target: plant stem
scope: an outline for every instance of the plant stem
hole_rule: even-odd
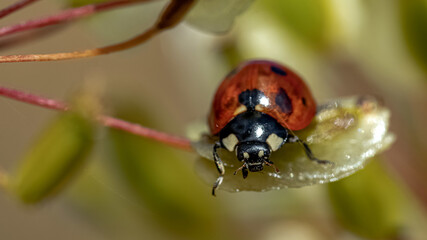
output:
[[[158,33],[160,31],[157,29],[150,29],[135,38],[126,41],[121,43],[100,48],[92,49],[81,51],[69,52],[49,54],[40,54],[18,55],[0,56],[0,63],[24,62],[28,62],[53,61],[74,59],[91,57],[95,56],[102,55],[127,49],[138,45],[146,41]]]
[[[13,34],[19,32],[27,30],[35,29],[43,27],[57,24],[62,23],[93,14],[99,12],[123,6],[144,2],[148,2],[153,0],[120,0],[110,2],[97,4],[93,4],[71,9],[66,10],[54,15],[34,20],[25,21],[15,25],[7,26],[0,28],[0,37]]]
[[[128,122],[120,119],[107,116],[99,116],[98,121],[105,126],[113,128],[122,130],[130,133],[144,137],[168,144],[175,147],[187,150],[192,150],[190,140],[182,137],[172,135],[162,132],[157,131],[146,127],[144,127],[138,124]]]
[[[57,110],[65,111],[69,110],[65,103],[63,103],[59,101],[46,98],[35,95],[29,93],[23,92],[16,90],[3,87],[0,87],[0,95],[17,100],[23,102],[25,102],[29,104],[36,105],[41,107],[46,108]]]
[[[137,135],[164,143],[174,147],[182,149],[192,151],[191,143],[189,139],[173,135],[158,131],[134,123],[128,122],[117,118],[101,115],[96,118],[98,122],[105,126],[121,130]],[[3,87],[0,87],[0,95],[23,102],[45,108],[57,110],[62,111],[67,111],[71,109],[63,102],[43,97],[28,93],[23,92],[16,90]],[[0,179],[1,177],[1,171],[0,173]]]
[[[80,51],[69,52],[49,54],[40,54],[18,55],[0,56],[0,63],[22,62],[45,61],[54,61],[72,59],[92,57],[119,51],[131,48],[147,41],[159,33],[180,23],[186,14],[191,8],[195,0],[171,0],[162,13],[155,25],[144,32],[129,40],[120,43],[99,48],[91,49]]]
[[[38,0],[22,0],[9,6],[1,10],[0,11],[0,19],[22,8]]]

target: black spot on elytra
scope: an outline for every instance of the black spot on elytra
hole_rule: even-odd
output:
[[[301,99],[304,106],[307,106],[306,99],[304,97]]]
[[[235,102],[234,103],[233,99],[228,100],[226,103],[225,101],[224,107],[227,109],[231,108],[234,104]]]
[[[280,75],[285,76],[288,74],[283,70],[275,66],[271,66],[271,68],[272,72],[273,72]]]
[[[291,113],[292,111],[292,104],[290,99],[285,90],[281,88],[275,98],[276,103],[284,113]]]

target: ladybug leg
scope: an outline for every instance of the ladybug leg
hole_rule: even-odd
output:
[[[224,165],[217,152],[218,148],[222,148],[220,142],[216,142],[214,146],[213,147],[213,151],[214,161],[218,171],[220,174],[220,175],[215,182],[212,189],[212,195],[215,196],[215,191],[221,184],[223,180],[223,176],[225,172],[225,170]]]
[[[217,149],[222,147],[220,143],[221,142],[216,142],[213,148],[213,151],[214,161],[216,165],[218,172],[222,175],[224,175],[225,171],[224,165],[217,152]]]
[[[215,190],[220,186],[223,180],[223,176],[222,175],[218,177],[213,186],[212,191],[212,195],[215,196],[216,196],[215,194]]]
[[[334,163],[327,160],[321,160],[315,157],[308,145],[303,141],[296,136],[294,135],[289,135],[289,137],[287,140],[287,142],[293,143],[297,142],[301,144],[302,144],[303,147],[307,156],[310,160],[314,161],[320,164],[329,164],[333,165]]]

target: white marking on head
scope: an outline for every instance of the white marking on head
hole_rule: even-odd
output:
[[[247,111],[247,107],[245,105],[241,105],[235,110],[234,115],[235,116],[246,111]]]
[[[233,151],[235,147],[238,143],[239,142],[236,136],[234,135],[236,134],[231,134],[226,137],[227,138],[222,139],[222,142],[225,147],[228,151]]]
[[[263,164],[261,163],[256,162],[254,163],[248,163],[248,166],[253,166]]]
[[[258,152],[258,156],[260,157],[264,156],[264,151],[262,150]]]
[[[270,134],[266,141],[268,145],[269,145],[273,152],[279,149],[282,145],[284,140],[280,137],[273,133],[271,134]]]
[[[249,159],[250,156],[249,155],[247,152],[244,152],[243,155],[245,159]]]

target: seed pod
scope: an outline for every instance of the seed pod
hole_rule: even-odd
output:
[[[90,150],[93,144],[93,123],[88,119],[77,113],[72,112],[68,112],[61,115],[41,136],[35,143],[30,150],[24,157],[21,165],[10,179],[8,187],[11,192],[26,203],[37,203],[61,189],[70,177],[84,161]]]
[[[378,160],[372,161],[365,169],[350,177],[334,183],[328,184],[328,190],[333,212],[339,223],[351,231],[365,238],[372,239],[399,239],[400,230],[402,229],[404,220],[403,198],[404,194],[399,189],[396,183],[389,175]]]
[[[427,23],[427,5],[425,1],[412,1],[398,0],[398,7],[400,18],[400,22],[402,30],[402,36],[405,41],[410,54],[412,54],[414,58],[418,63],[423,70],[427,72],[427,47],[425,43],[427,39],[427,30],[425,27]]]

